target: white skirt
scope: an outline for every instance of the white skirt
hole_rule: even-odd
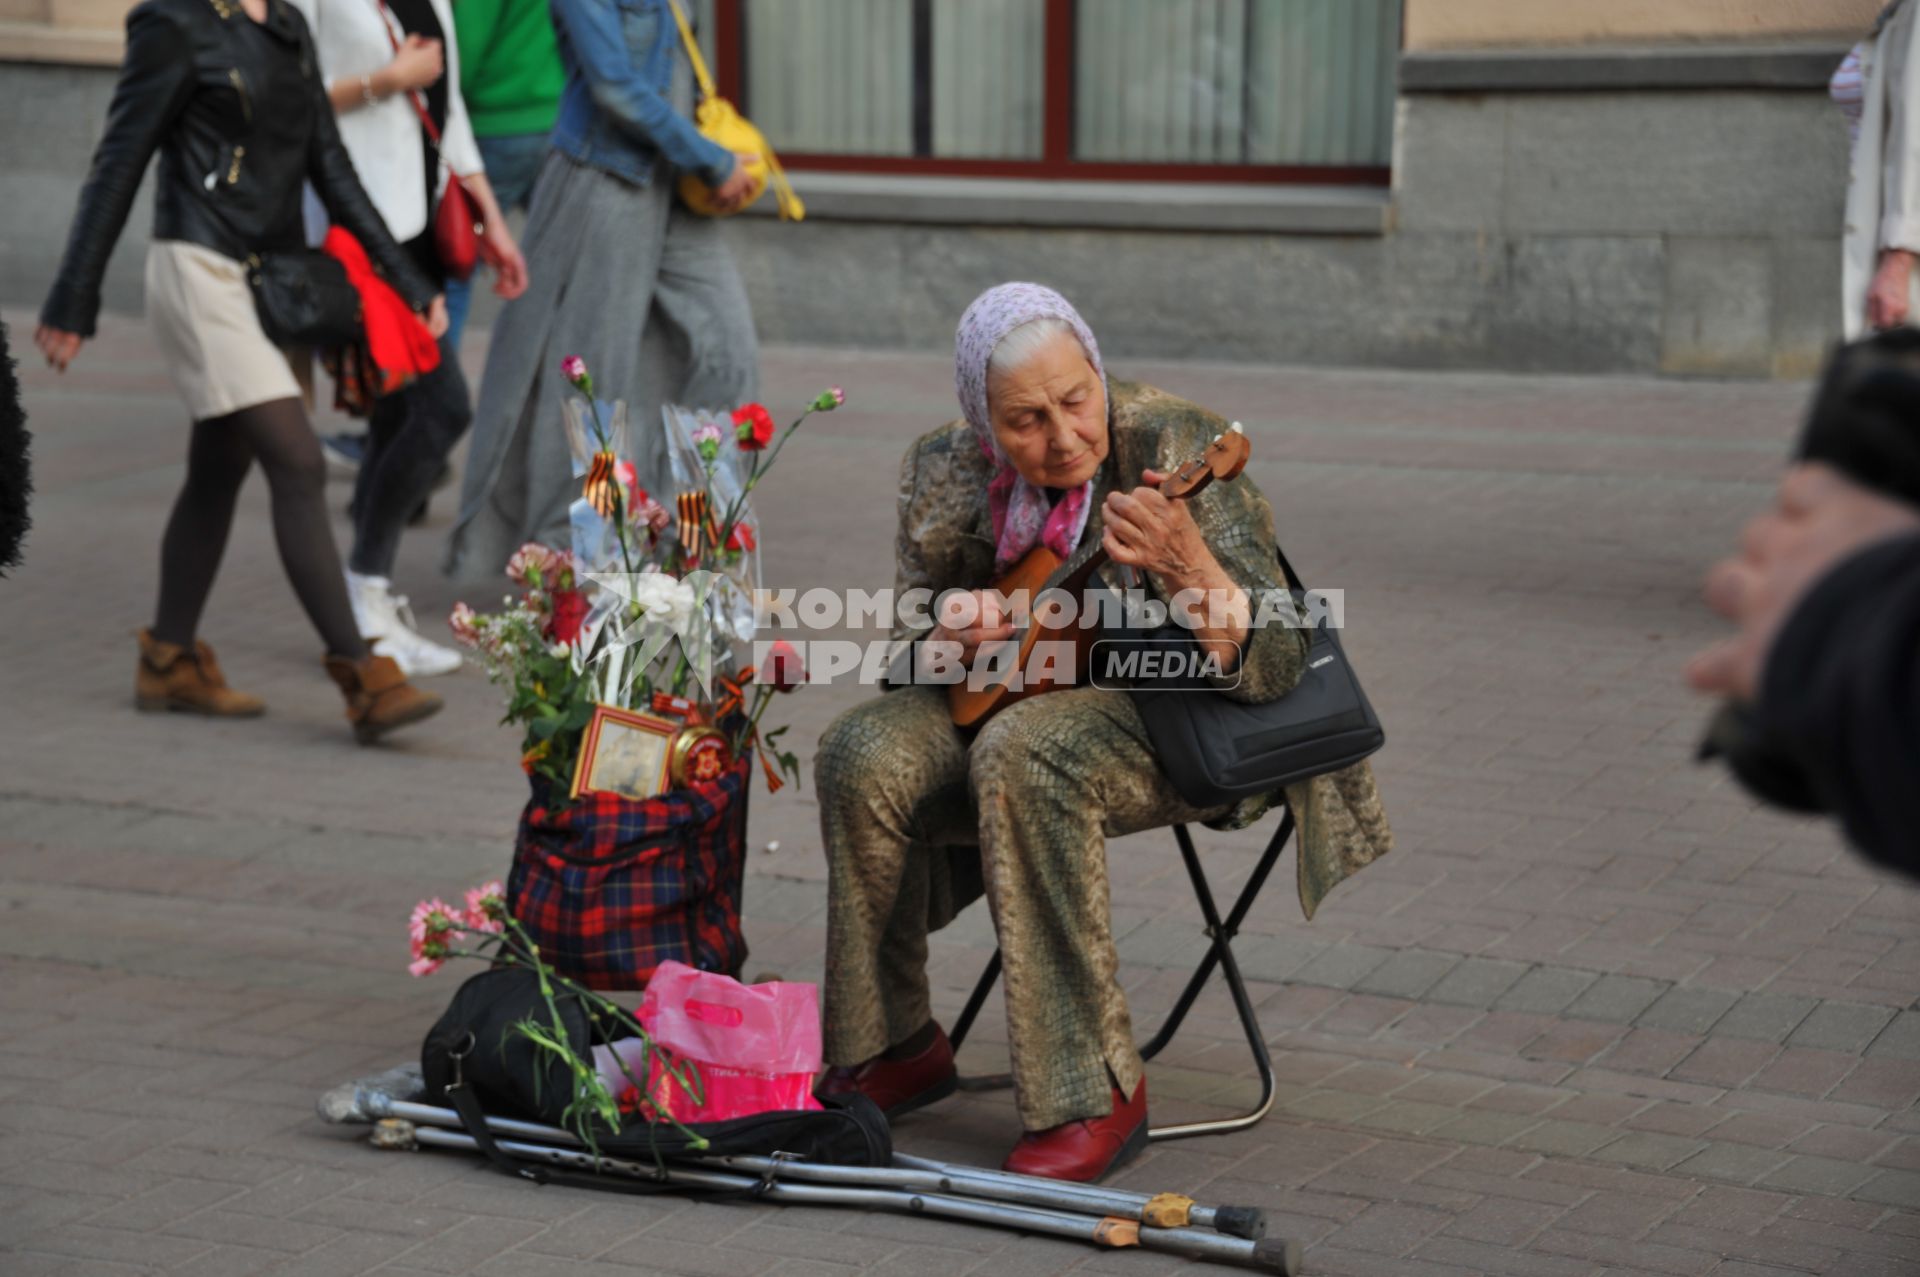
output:
[[[291,353],[275,345],[262,331],[243,263],[205,247],[182,241],[160,240],[150,244],[145,273],[147,317],[173,382],[195,421],[210,419],[270,401],[301,397],[302,389],[294,374]]]

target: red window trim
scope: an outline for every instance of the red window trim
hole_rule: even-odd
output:
[[[1043,153],[1038,160],[987,160],[781,152],[781,164],[794,170],[884,174],[1202,183],[1389,186],[1392,170],[1385,166],[1247,165],[1080,161],[1072,157],[1072,85],[1075,0],[1045,0],[1045,83]],[[715,71],[719,93],[735,103],[744,101],[744,0],[715,0]]]

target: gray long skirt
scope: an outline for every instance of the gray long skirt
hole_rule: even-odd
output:
[[[644,188],[549,151],[535,189],[523,243],[530,279],[528,291],[505,307],[495,327],[479,392],[458,520],[451,534],[445,570],[457,577],[497,574],[520,544],[536,539],[563,549],[568,543],[568,506],[579,493],[563,429],[563,398],[573,392],[559,372],[561,359],[577,353],[588,363],[597,398],[627,402],[640,483],[669,506],[662,404],[729,409],[757,397],[757,341],[747,296],[717,220],[693,215],[673,197],[671,177],[663,167]]]

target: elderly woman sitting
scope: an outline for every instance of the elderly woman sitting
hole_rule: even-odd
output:
[[[1004,1163],[1007,1170],[1074,1180],[1095,1180],[1145,1145],[1147,1113],[1143,1063],[1135,1045],[1111,929],[1105,838],[1187,821],[1236,828],[1258,818],[1271,799],[1200,810],[1181,799],[1157,764],[1140,716],[1127,692],[1075,686],[1013,703],[973,734],[954,727],[942,686],[903,686],[841,715],[822,737],[815,767],[831,886],[825,998],[826,1092],[861,1090],[892,1116],[951,1094],[956,1080],[953,1051],[930,1009],[926,937],[984,891],[1003,951],[1012,1066],[1024,1135]],[[981,591],[1039,543],[1075,563],[1103,545],[1117,564],[1140,570],[1163,601],[1185,588],[1250,593],[1281,586],[1270,507],[1248,478],[1211,486],[1191,502],[1169,502],[1154,486],[1226,427],[1216,416],[1147,385],[1107,382],[1093,335],[1064,297],[1034,284],[1005,284],[978,297],[958,326],[956,381],[965,417],[917,440],[903,462],[897,553],[898,590]],[[1287,791],[1303,832],[1300,892],[1307,914],[1342,877],[1389,850],[1392,838],[1364,763]],[[1195,634],[1239,676],[1222,694],[1260,703],[1284,695],[1300,677],[1304,636],[1280,625],[1249,631],[1242,623]],[[1012,634],[984,599],[973,620],[896,633],[897,641],[957,643],[967,654]]]

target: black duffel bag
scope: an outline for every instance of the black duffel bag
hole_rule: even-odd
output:
[[[427,1103],[453,1108],[481,1148],[499,1169],[536,1181],[644,1191],[645,1185],[594,1176],[575,1176],[521,1160],[497,1147],[485,1125],[485,1117],[512,1118],[559,1127],[573,1092],[572,1076],[558,1059],[512,1029],[527,1018],[547,1028],[552,1023],[534,971],[514,965],[487,970],[465,981],[421,1048]],[[687,1137],[671,1123],[634,1120],[617,1133],[603,1128],[595,1134],[600,1152],[608,1157],[654,1160],[696,1153],[701,1156],[790,1154],[808,1161],[845,1166],[888,1166],[892,1158],[890,1130],[883,1114],[863,1095],[824,1100],[826,1109],[782,1111],[687,1127],[708,1142],[704,1150],[691,1149]],[[625,1036],[592,1018],[579,996],[556,990],[554,997],[570,1046],[584,1059],[594,1044]]]
[[[1160,678],[1130,680],[1128,688],[1141,715],[1159,764],[1180,795],[1195,807],[1217,807],[1274,791],[1363,761],[1385,745],[1384,731],[1333,629],[1323,619],[1308,630],[1309,641],[1301,679],[1291,691],[1269,702],[1250,703],[1223,696],[1194,671],[1197,660],[1170,662],[1184,672]],[[1107,685],[1100,668],[1131,651],[1199,653],[1189,630],[1171,623],[1149,632],[1110,625],[1096,651],[1095,681]],[[1277,556],[1299,617],[1307,617],[1305,589],[1282,551]]]

